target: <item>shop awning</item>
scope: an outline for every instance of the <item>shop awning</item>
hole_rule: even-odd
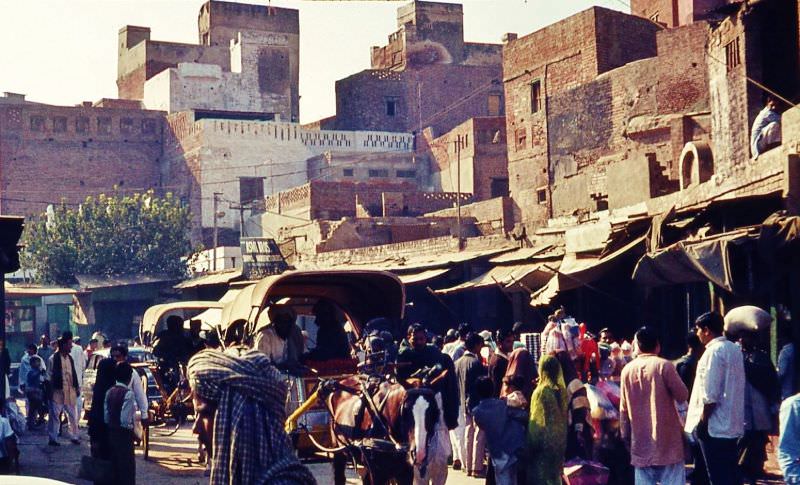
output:
[[[563,256],[563,248],[559,248],[553,245],[541,245],[530,248],[522,248],[499,255],[490,259],[489,262],[495,264],[519,263],[539,259],[546,259]]]
[[[127,286],[148,284],[163,283],[177,280],[178,278],[171,277],[164,275],[122,275],[112,276],[90,275],[74,275],[81,289],[86,289],[86,290]]]
[[[545,265],[545,269],[549,269],[556,273],[545,286],[531,296],[530,306],[544,306],[549,304],[560,292],[582,287],[599,279],[625,261],[627,257],[638,257],[644,250],[645,237],[642,236],[607,254],[596,256],[579,256],[574,253],[567,253],[558,269]]]
[[[435,269],[427,270],[415,273],[405,274],[397,274],[398,278],[406,285],[426,282],[450,272],[450,268],[441,268],[439,269]]]
[[[491,287],[497,287],[505,291],[526,291],[539,288],[551,278],[553,271],[545,268],[545,263],[530,263],[524,264],[495,266],[488,271],[473,279],[455,286],[435,291],[436,294],[447,295],[469,290]],[[546,263],[550,266],[558,267],[559,262]]]
[[[734,289],[729,250],[732,245],[739,245],[756,238],[757,228],[746,228],[705,238],[681,241],[663,249],[643,255],[634,269],[633,278],[636,282],[648,286],[657,286],[709,281],[720,287],[732,292]]]
[[[175,289],[184,289],[215,285],[226,284],[242,276],[242,268],[236,268],[236,269],[217,272],[207,274],[184,281],[174,286]]]
[[[59,295],[67,295],[76,294],[77,290],[71,288],[53,287],[21,286],[13,285],[5,281],[4,289],[6,298],[20,298],[46,296]]]

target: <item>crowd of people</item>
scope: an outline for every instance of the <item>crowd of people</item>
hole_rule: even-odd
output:
[[[800,406],[795,379],[793,343],[782,350],[777,368],[759,345],[764,336],[754,330],[725,334],[723,316],[710,311],[695,320],[695,329],[687,337],[687,354],[673,362],[660,356],[661,344],[657,331],[643,326],[630,341],[618,342],[609,328],[600,331],[597,338],[561,310],[552,315],[541,335],[541,350],[532,354],[522,343],[519,335],[527,330],[521,323],[492,334],[485,331],[478,333],[465,323],[441,337],[429,334],[421,324],[412,325],[398,347],[397,374],[400,379],[425,366],[436,364],[454,369],[456,391],[441,388],[452,447],[452,468],[496,484],[560,484],[567,473],[608,474],[608,483],[664,484],[720,484],[753,483],[764,475],[769,435],[778,433],[778,415],[780,410],[779,461],[786,483],[799,483],[800,443],[797,431]],[[694,463],[688,477],[686,463]]]
[[[368,326],[365,333],[390,361],[400,382],[431,366],[448,371],[436,386],[441,395],[442,418],[450,434],[452,469],[493,484],[561,484],[563,477],[590,473],[616,484],[720,484],[753,483],[763,475],[769,436],[779,433],[778,459],[786,483],[800,483],[800,392],[795,347],[790,343],[781,349],[776,367],[759,344],[765,340],[758,330],[726,332],[722,315],[710,311],[697,318],[687,340],[687,353],[674,362],[661,357],[661,338],[653,328],[642,327],[627,341],[618,342],[611,329],[602,329],[596,337],[585,327],[560,310],[550,317],[536,344],[522,342],[531,329],[521,323],[493,332],[477,332],[467,323],[436,337],[420,323],[410,325],[404,338],[396,343],[383,324]],[[305,467],[300,464],[280,423],[285,419],[285,378],[274,368],[275,362],[308,355],[286,307],[271,310],[272,329],[263,329],[251,349],[233,345],[227,352],[190,345],[191,339],[172,342],[171,349],[187,347],[179,361],[186,363],[196,411],[195,432],[210,454],[211,483],[315,483]],[[146,419],[147,400],[141,382],[127,359],[127,346],[113,346],[101,336],[82,349],[68,331],[52,344],[43,336],[39,346],[29,345],[20,363],[20,390],[27,398],[27,427],[41,427],[47,414],[48,445],[60,446],[61,414],[67,417],[66,437],[77,444],[82,380],[88,362],[96,371],[88,428],[93,458],[111,463],[115,482],[135,482],[134,446],[138,418]],[[349,340],[329,310],[320,306],[321,326],[338,349],[329,356],[325,347],[316,348],[315,358],[340,358]],[[102,347],[111,347],[105,358],[95,352]],[[694,463],[687,477],[687,463]]]

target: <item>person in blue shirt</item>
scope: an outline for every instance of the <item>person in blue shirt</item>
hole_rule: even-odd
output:
[[[28,402],[27,425],[29,429],[33,429],[36,424],[36,418],[39,414],[39,411],[42,406],[43,396],[43,388],[42,384],[45,378],[45,370],[41,359],[37,356],[30,359],[30,367],[25,376],[25,380],[26,397]]]
[[[785,484],[800,484],[800,394],[797,394],[783,401],[780,408],[780,438],[778,448],[778,462],[784,477]]]

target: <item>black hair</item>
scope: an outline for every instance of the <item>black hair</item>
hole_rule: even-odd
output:
[[[655,351],[659,343],[659,337],[654,329],[647,327],[642,327],[635,333],[635,339],[641,351],[647,353],[651,353]]]
[[[471,351],[477,347],[481,346],[482,347],[484,343],[484,339],[478,334],[473,332],[469,332],[466,336],[465,341],[465,348]]]
[[[431,344],[435,347],[442,349],[444,342],[443,338],[439,335],[435,335],[431,340]]]
[[[422,323],[413,323],[408,327],[407,336],[412,336],[413,334],[421,331],[427,334],[427,330],[426,329]]]
[[[457,332],[459,336],[460,339],[465,340],[466,340],[467,335],[473,331],[472,326],[468,323],[461,323],[458,327]]]
[[[126,346],[120,345],[115,345],[117,346],[112,346],[110,350],[109,355],[113,354],[115,352],[119,352],[125,357],[129,356],[128,355],[128,350]]]
[[[512,387],[516,390],[521,390],[525,388],[525,378],[520,375],[510,375],[503,378],[503,382],[508,386]]]
[[[702,329],[707,329],[718,336],[723,334],[724,324],[724,319],[719,313],[713,312],[708,312],[699,316],[695,321],[695,326]]]
[[[33,343],[30,343],[26,346],[28,350],[32,350],[35,351],[37,350],[37,346]]]
[[[699,338],[695,332],[689,332],[686,338],[687,344],[691,349],[695,350],[700,349],[703,347],[702,343]]]
[[[65,340],[73,339],[73,335],[71,331],[68,330],[63,332],[61,338]]]
[[[132,382],[131,381],[133,370],[130,364],[125,362],[118,363],[114,371],[114,378],[117,382],[126,383]]]
[[[528,325],[522,322],[518,321],[513,324],[512,329],[511,331],[516,334],[517,333],[522,333],[526,330],[528,329]]]
[[[481,376],[476,379],[474,386],[474,390],[475,394],[480,400],[487,399],[493,397],[494,391],[494,387],[492,382],[488,376]]]
[[[510,336],[514,336],[516,332],[509,328],[505,327],[500,329],[496,332],[496,337],[498,344]]]

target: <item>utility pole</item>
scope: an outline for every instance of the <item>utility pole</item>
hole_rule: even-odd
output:
[[[218,209],[219,197],[223,194],[219,192],[214,192],[213,195],[213,248],[212,267],[212,271],[216,271],[217,267],[217,256],[218,234],[218,227],[217,223]]]
[[[460,160],[460,156],[462,144],[462,137],[459,133],[455,141],[455,147],[457,158],[456,176],[457,180],[457,198],[456,202],[457,210],[457,230],[458,246],[459,252],[462,248],[462,236],[461,213],[461,181]]]

